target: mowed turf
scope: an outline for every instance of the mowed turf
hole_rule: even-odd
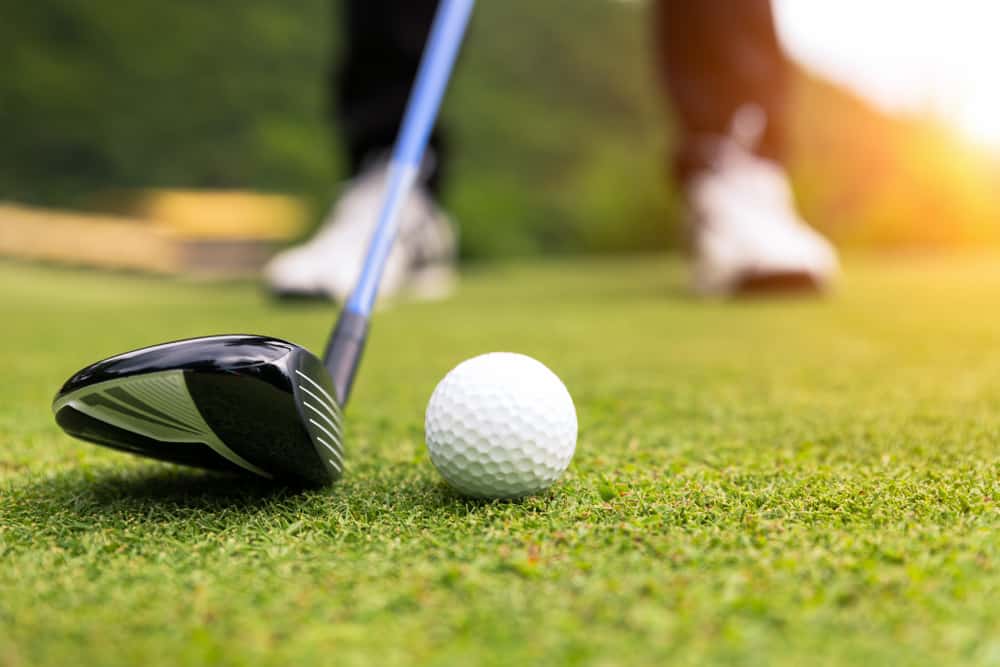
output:
[[[327,490],[299,492],[128,457],[72,440],[57,430],[48,407],[65,377],[99,357],[166,340],[213,333],[267,333],[320,350],[334,316],[326,305],[275,306],[250,285],[206,286],[139,277],[0,264],[0,309],[3,315],[0,396],[0,665],[300,665],[757,664],[766,665],[1000,665],[1000,257],[867,259],[850,262],[841,290],[830,299],[705,303],[686,298],[681,264],[666,258],[550,262],[471,269],[455,299],[436,304],[408,304],[379,313],[347,418],[348,468],[344,481]],[[423,410],[436,382],[463,358],[495,350],[519,351],[541,359],[564,379],[576,401],[581,426],[577,454],[565,478],[548,493],[520,502],[481,503],[457,498],[438,478],[423,447]]]

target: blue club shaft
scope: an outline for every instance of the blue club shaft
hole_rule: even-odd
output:
[[[382,275],[398,231],[399,214],[418,176],[430,134],[434,125],[474,4],[474,0],[441,0],[435,17],[392,155],[382,206],[360,275],[326,347],[324,363],[332,377],[340,406],[346,405],[367,336],[368,321],[376,300]]]
[[[418,174],[426,147],[474,4],[474,0],[441,0],[394,149],[381,211],[358,282],[346,306],[346,310],[366,316],[370,314],[376,299],[381,276],[398,230],[398,214],[404,203]]]

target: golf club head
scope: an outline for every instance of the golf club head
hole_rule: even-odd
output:
[[[225,335],[189,339],[148,347],[114,356],[80,370],[66,382],[53,401],[56,421],[69,435],[108,447],[148,457],[206,469],[244,473],[298,484],[323,485],[338,480],[343,472],[342,421],[330,377],[322,362],[306,349],[280,339],[249,335]]]

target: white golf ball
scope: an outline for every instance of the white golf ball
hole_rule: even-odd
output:
[[[562,381],[543,364],[525,355],[501,352],[477,356],[458,365],[438,384],[429,401],[425,421],[426,442],[432,462],[449,484],[465,495],[484,498],[517,498],[541,491],[552,485],[567,468],[574,454],[578,429],[576,412],[570,395]]]

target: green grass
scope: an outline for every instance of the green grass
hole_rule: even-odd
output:
[[[856,260],[833,299],[703,303],[684,297],[681,266],[665,258],[497,266],[470,271],[457,298],[442,304],[406,305],[380,313],[348,415],[349,467],[345,481],[327,490],[297,493],[132,458],[71,440],[57,429],[48,411],[52,394],[70,373],[101,356],[168,339],[222,332],[268,332],[320,349],[333,316],[325,306],[274,307],[251,286],[200,286],[153,279],[0,264],[4,380],[0,386],[0,665],[176,665],[200,663],[293,665],[804,664],[1000,665],[1000,261],[984,258]],[[576,459],[562,482],[546,494],[517,503],[471,503],[452,494],[435,474],[422,443],[423,408],[438,378],[466,356],[509,349],[538,357],[563,377],[577,403],[581,430]]]

